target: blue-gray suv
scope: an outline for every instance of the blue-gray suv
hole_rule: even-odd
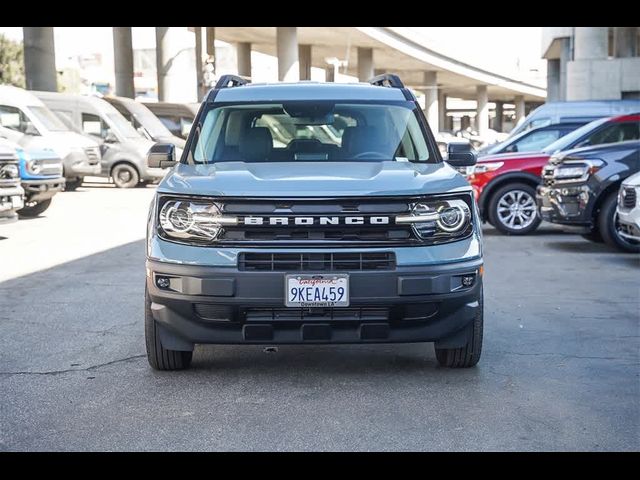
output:
[[[483,277],[482,239],[477,208],[470,185],[453,167],[472,166],[476,159],[468,144],[449,144],[446,164],[414,95],[397,76],[386,74],[358,84],[312,83],[251,84],[236,76],[223,76],[203,101],[179,162],[172,144],[154,144],[148,155],[149,167],[172,167],[157,189],[148,217],[145,304],[146,347],[151,367],[168,371],[190,367],[194,344],[285,344],[434,342],[438,363],[451,367],[469,367],[477,364],[481,353],[483,322]]]

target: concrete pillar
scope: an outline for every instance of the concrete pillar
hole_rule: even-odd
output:
[[[571,42],[570,38],[561,38],[560,43],[559,75],[559,82],[558,101],[567,101],[567,77],[568,63],[572,61]]]
[[[298,54],[297,27],[276,27],[276,41],[278,64],[278,80],[286,82],[298,82],[300,77]]]
[[[485,134],[489,127],[489,119],[488,98],[487,85],[477,85],[476,89],[477,99],[476,125],[476,129],[481,136]]]
[[[23,27],[24,55],[26,86],[27,90],[57,91],[57,73],[55,63],[55,53],[54,34],[53,27]]]
[[[494,130],[499,131],[497,132],[502,132],[503,128],[504,103],[501,101],[495,101],[495,115]]]
[[[300,73],[299,71],[300,80],[311,80],[312,54],[311,45],[299,45],[299,65]]]
[[[177,34],[177,30],[182,27],[156,27],[156,52],[158,87],[158,101],[183,102],[191,102],[197,98],[195,73],[191,68],[191,63],[186,50],[181,47]]]
[[[437,77],[437,72],[433,71],[424,71],[425,115],[432,132],[439,132],[439,115],[438,100]]]
[[[515,106],[515,125],[518,125],[521,120],[525,118],[525,105],[524,96],[520,95],[516,95],[514,100]]]
[[[634,57],[638,56],[637,27],[614,27],[614,56],[617,58],[621,58]]]
[[[203,48],[203,42],[202,27],[194,27],[195,39],[195,56],[196,78],[198,101],[202,100],[206,92],[204,82]]]
[[[251,77],[252,72],[251,55],[251,43],[245,42],[241,42],[237,44],[237,63],[238,75],[242,76]]]
[[[205,27],[205,35],[206,55],[212,60],[213,68],[214,68],[213,73],[216,74],[215,67],[215,63],[216,59],[215,54],[215,27]]]
[[[358,76],[359,82],[366,82],[374,76],[373,57],[373,48],[358,47],[357,52]]]
[[[115,78],[116,95],[131,98],[135,98],[133,55],[132,38],[131,27],[113,27],[114,68]]]
[[[574,42],[574,60],[595,59],[605,59],[608,55],[608,27],[575,27]]]
[[[331,65],[325,68],[325,81],[328,82],[335,82],[335,66]]]
[[[547,102],[560,101],[560,59],[547,59]]]
[[[440,131],[444,131],[449,130],[447,115],[447,107],[446,109],[447,98],[446,94],[440,89],[438,91],[438,103],[439,117],[438,126]]]

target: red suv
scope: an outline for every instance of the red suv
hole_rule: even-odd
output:
[[[553,154],[574,148],[593,145],[640,139],[640,113],[598,119],[579,128],[555,141],[539,152],[511,153],[485,156],[479,159],[477,164],[467,170],[467,179],[472,185],[481,215],[483,221],[487,221],[503,234],[522,235],[530,233],[536,229],[541,221],[536,210],[536,187],[541,181],[542,168]]]

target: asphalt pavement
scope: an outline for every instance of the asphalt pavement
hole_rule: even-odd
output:
[[[119,190],[101,182],[55,196],[52,206],[42,217],[0,227],[0,451],[39,450],[339,450],[633,450],[640,450],[640,256],[618,252],[546,224],[532,237],[504,237],[488,226],[485,230],[485,337],[482,358],[476,369],[453,370],[437,367],[432,344],[329,346],[280,346],[274,351],[258,346],[197,346],[191,371],[155,372],[147,365],[143,332],[144,238],[147,210],[154,188]]]

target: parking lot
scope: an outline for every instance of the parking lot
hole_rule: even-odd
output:
[[[283,346],[274,350],[256,346],[197,346],[192,370],[183,372],[155,372],[147,364],[143,334],[144,240],[147,211],[154,187],[119,190],[98,179],[74,192],[59,193],[43,216],[0,227],[0,450],[638,450],[640,446],[640,340],[640,257],[621,253],[544,223],[533,237],[505,237],[485,228],[485,338],[482,359],[476,368],[455,371],[437,367],[432,345]]]

